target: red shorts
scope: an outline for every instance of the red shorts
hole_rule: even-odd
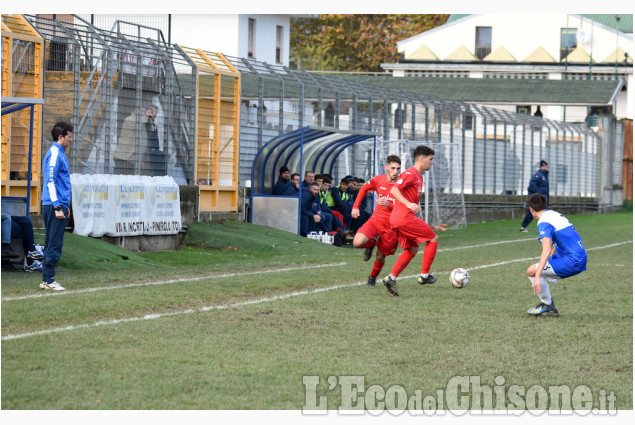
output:
[[[391,229],[390,225],[380,223],[374,220],[371,215],[371,219],[367,220],[366,223],[357,231],[371,239],[372,239],[379,235],[379,239],[376,244],[378,250],[386,256],[390,255],[394,255],[398,245],[398,240],[396,232]]]
[[[397,227],[394,227],[398,237],[398,241],[404,251],[412,247],[417,247],[421,244],[430,240],[437,236],[436,234],[426,222],[415,216],[411,216]]]

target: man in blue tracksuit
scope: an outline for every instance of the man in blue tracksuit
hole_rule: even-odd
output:
[[[65,151],[71,144],[73,136],[73,126],[65,122],[57,122],[51,132],[53,142],[44,159],[43,168],[43,174],[44,178],[42,194],[42,213],[44,224],[46,229],[45,240],[44,258],[42,262],[42,281],[40,285],[40,289],[60,291],[66,289],[55,281],[55,269],[62,252],[64,232],[68,216],[71,198],[71,190],[70,167]]]
[[[536,193],[542,194],[546,198],[548,204],[549,196],[548,169],[548,165],[545,160],[541,160],[539,169],[531,178],[528,188],[528,195]],[[529,225],[533,218],[532,213],[528,210],[522,222],[520,230],[522,232],[527,232],[526,227]]]
[[[329,231],[332,226],[332,215],[326,215],[321,211],[319,198],[320,186],[315,182],[309,185],[309,190],[302,190],[302,199],[300,211],[301,224],[300,235],[305,236],[311,231]]]

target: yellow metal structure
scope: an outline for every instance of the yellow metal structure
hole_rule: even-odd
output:
[[[43,99],[44,40],[22,16],[14,14],[2,14],[2,95],[8,97]],[[30,109],[26,109],[2,116],[1,157],[1,196],[26,197],[28,184],[27,179],[30,124]],[[42,105],[36,105],[34,109],[31,197],[30,212],[40,213],[40,198],[41,188],[40,181],[41,169]]]
[[[196,139],[194,180],[200,187],[200,212],[238,212],[238,179],[239,157],[240,106],[241,87],[240,72],[221,54],[187,47],[179,46],[195,64],[197,69],[196,99]]]

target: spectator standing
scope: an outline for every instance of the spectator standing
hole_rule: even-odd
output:
[[[42,216],[46,230],[44,254],[42,265],[42,281],[40,285],[40,289],[61,291],[65,289],[55,279],[56,265],[62,253],[64,233],[70,206],[71,190],[70,167],[65,151],[71,144],[73,139],[73,126],[65,122],[57,122],[51,132],[53,142],[44,159],[43,172],[44,180],[41,199],[42,203]]]
[[[549,197],[548,166],[548,164],[544,159],[540,161],[540,167],[530,180],[528,188],[528,195],[536,193],[542,194],[546,198],[548,207]],[[520,232],[527,232],[526,228],[534,218],[528,206],[527,212],[521,224]]]
[[[117,141],[117,145],[113,153],[114,163],[115,161],[114,174],[130,175],[135,174],[135,168],[136,138],[137,132],[136,128],[138,111],[134,110],[129,116],[124,119],[119,139]],[[147,133],[143,128],[139,135],[139,150],[142,154],[146,152],[147,140]],[[144,125],[148,121],[148,117],[146,107],[141,107],[141,124]]]
[[[151,104],[146,110],[144,123],[147,142],[147,144],[143,161],[144,165],[142,172],[143,175],[158,176],[165,175],[165,166],[164,153],[160,148],[160,144],[157,125],[155,123],[158,111],[158,106]]]

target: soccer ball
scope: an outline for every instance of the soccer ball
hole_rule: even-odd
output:
[[[457,288],[462,288],[468,285],[470,281],[470,276],[467,270],[460,268],[455,268],[450,274],[449,278],[451,285]]]

